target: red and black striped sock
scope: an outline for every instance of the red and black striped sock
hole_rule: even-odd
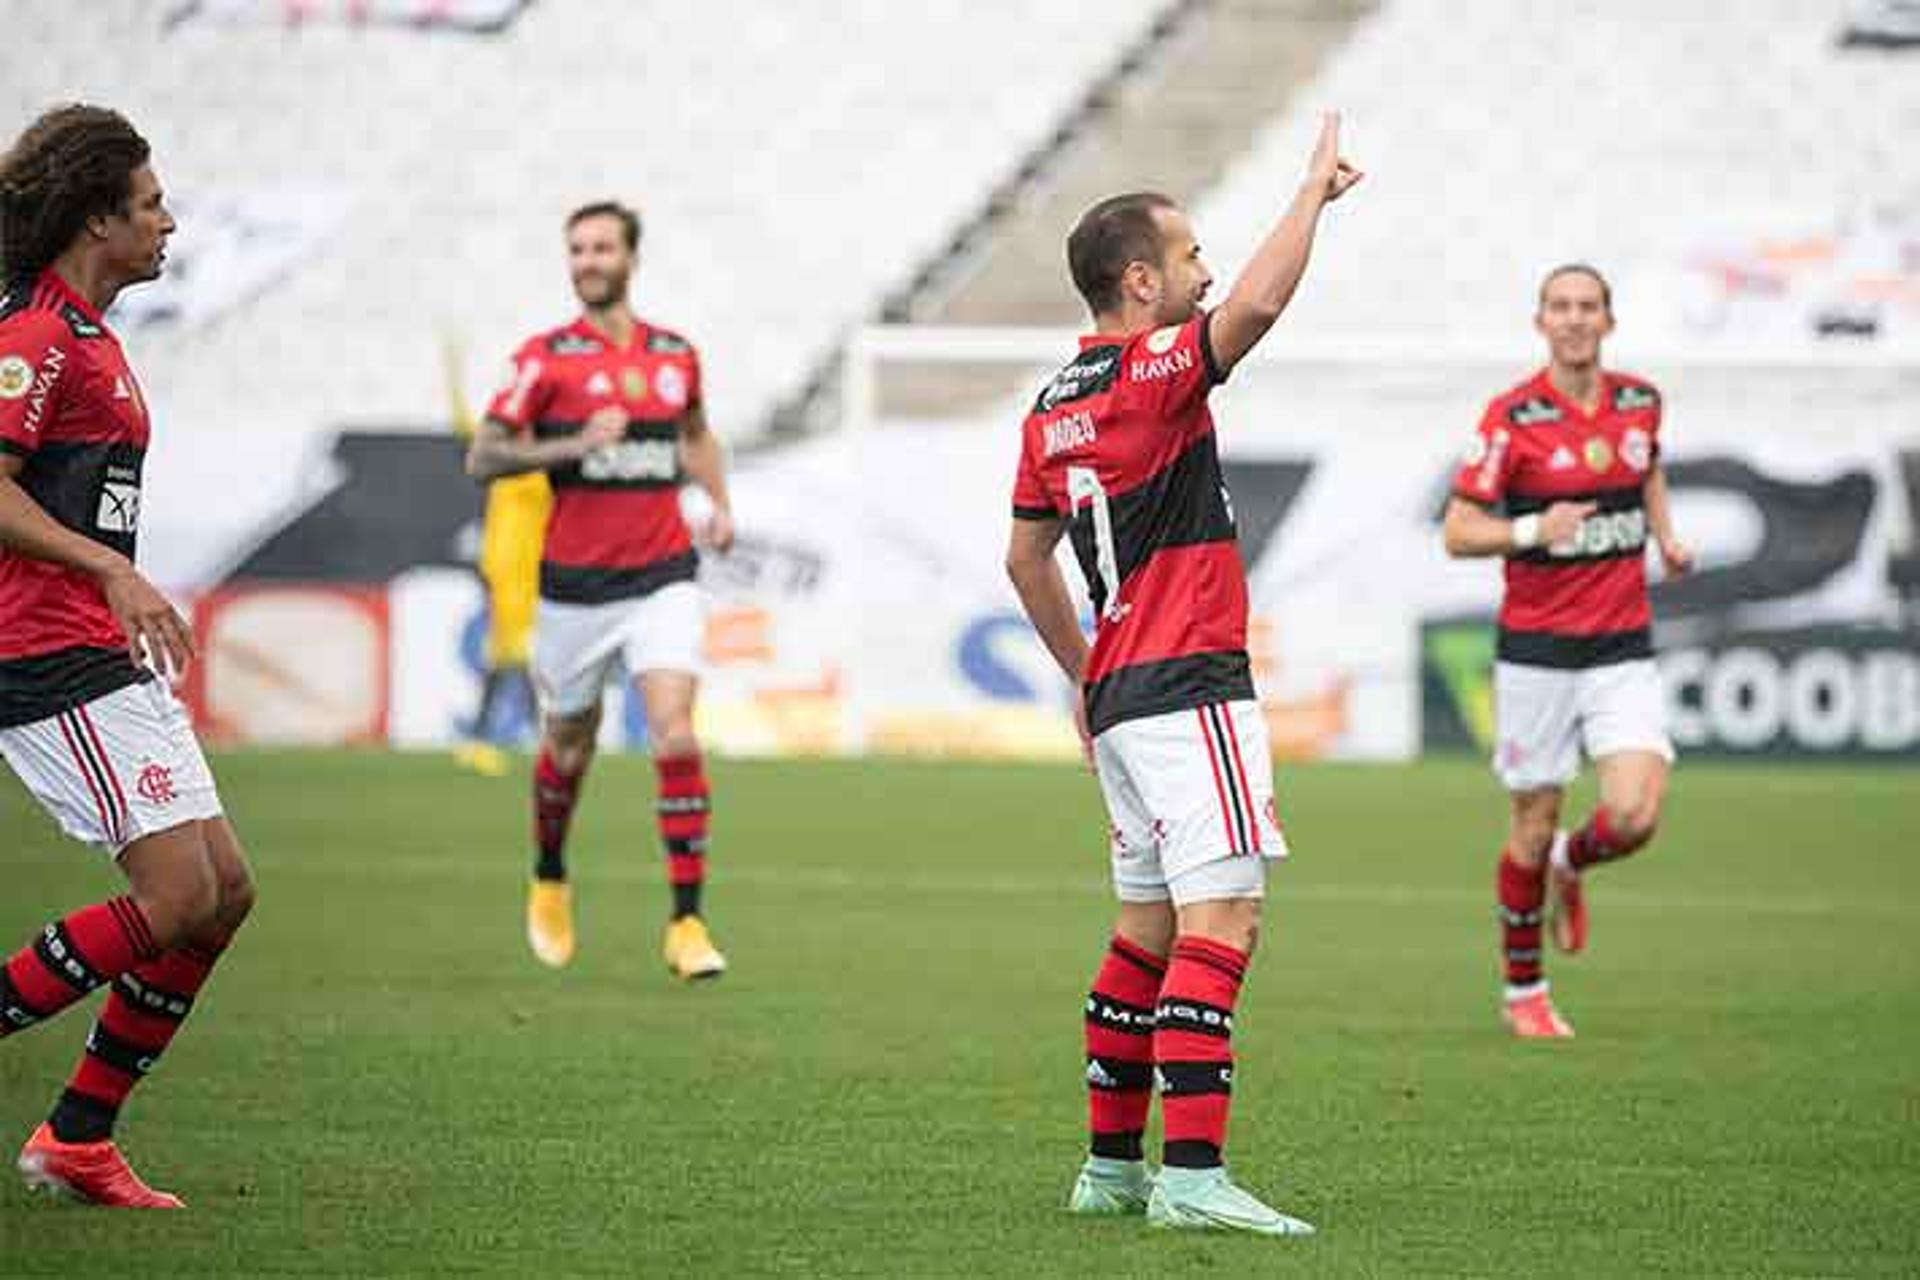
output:
[[[1497,896],[1505,979],[1510,996],[1543,982],[1543,956],[1541,944],[1545,882],[1544,867],[1525,867],[1503,849],[1499,861],[1497,879]]]
[[[657,816],[674,903],[672,915],[675,919],[699,913],[705,875],[710,813],[710,790],[700,754],[693,754],[655,758],[658,781]]]
[[[534,838],[537,853],[534,875],[541,880],[562,881],[567,878],[564,849],[571,818],[578,796],[581,774],[567,774],[560,770],[549,752],[543,749],[537,758],[533,778]]]
[[[1576,870],[1626,857],[1647,843],[1647,836],[1632,839],[1624,838],[1615,831],[1604,808],[1596,808],[1586,824],[1569,836],[1566,848],[1568,863]]]
[[[1245,975],[1248,955],[1217,941],[1190,935],[1176,938],[1156,1008],[1153,1054],[1162,1094],[1165,1166],[1206,1169],[1221,1165],[1230,1109],[1233,1060],[1231,1045],[1234,1006]]]
[[[1115,934],[1096,976],[1085,1006],[1086,1079],[1089,1092],[1090,1151],[1093,1155],[1124,1160],[1142,1160],[1142,1141],[1151,1105],[1154,1009],[1166,971],[1166,960]]]
[[[56,1138],[64,1142],[91,1142],[109,1139],[120,1108],[140,1079],[150,1072],[182,1024],[227,944],[224,940],[212,946],[182,946],[124,972],[115,980],[68,1085],[48,1120]]]
[[[145,915],[130,896],[121,896],[82,909],[44,927],[38,939],[12,955],[0,969],[0,1037],[24,1028],[55,1014],[131,968],[158,955]]]

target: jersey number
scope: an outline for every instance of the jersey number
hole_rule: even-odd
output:
[[[1109,621],[1118,622],[1127,611],[1119,603],[1119,578],[1116,549],[1108,496],[1093,468],[1073,466],[1067,468],[1066,475],[1071,514],[1077,515],[1083,501],[1089,505],[1092,513],[1097,570],[1105,600],[1104,614]]]

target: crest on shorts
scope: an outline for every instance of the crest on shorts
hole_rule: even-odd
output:
[[[25,359],[17,355],[10,355],[0,359],[0,399],[17,399],[23,397],[31,386],[35,368]]]
[[[135,789],[143,799],[155,805],[165,805],[171,803],[177,796],[169,767],[158,763],[148,763],[138,772]]]

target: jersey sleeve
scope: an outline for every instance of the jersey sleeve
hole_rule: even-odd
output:
[[[1513,466],[1510,431],[1500,402],[1496,401],[1485,412],[1467,448],[1455,477],[1452,491],[1455,495],[1483,505],[1492,506],[1502,502],[1506,494]]]
[[[1012,509],[1015,519],[1048,520],[1060,518],[1060,514],[1045,487],[1040,473],[1034,445],[1037,433],[1023,429],[1023,442],[1012,495]]]
[[[28,457],[37,451],[55,420],[72,375],[75,358],[68,326],[53,312],[20,312],[0,333],[0,451]]]
[[[520,433],[527,432],[551,400],[553,393],[551,380],[546,376],[548,363],[544,346],[530,341],[519,349],[510,362],[505,379],[490,401],[485,414],[487,419],[497,421]]]

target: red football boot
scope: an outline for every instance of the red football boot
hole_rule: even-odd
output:
[[[64,1195],[81,1202],[102,1207],[160,1209],[185,1209],[182,1199],[149,1187],[132,1171],[114,1142],[66,1143],[59,1141],[44,1122],[32,1135],[19,1154],[18,1168],[29,1188]]]

